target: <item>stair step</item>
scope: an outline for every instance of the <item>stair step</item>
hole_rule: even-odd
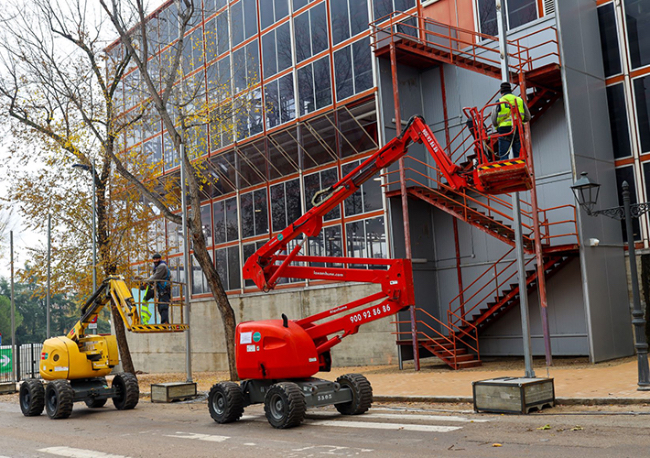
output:
[[[457,365],[457,369],[469,368],[473,367],[477,367],[482,365],[482,362],[479,360],[473,360],[469,361],[459,362]]]

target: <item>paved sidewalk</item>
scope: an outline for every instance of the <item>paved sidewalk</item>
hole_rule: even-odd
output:
[[[375,400],[416,401],[441,402],[446,401],[472,402],[472,382],[500,377],[523,377],[525,372],[523,361],[502,361],[486,362],[480,367],[455,371],[439,365],[423,362],[419,372],[414,371],[412,363],[401,371],[395,366],[374,366],[350,368],[334,368],[330,373],[321,373],[316,376],[332,380],[343,373],[356,372],[364,374],[372,384]],[[622,359],[598,364],[589,364],[583,360],[572,364],[570,360],[558,361],[558,366],[549,368],[548,375],[554,379],[556,400],[561,404],[650,404],[650,391],[637,391],[638,374],[636,356]],[[534,369],[536,377],[543,378],[547,376],[547,370],[543,360],[535,360]]]

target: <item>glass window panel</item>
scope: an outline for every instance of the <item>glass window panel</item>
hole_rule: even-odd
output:
[[[315,110],[314,87],[313,83],[312,64],[310,64],[297,70],[298,78],[299,106],[300,115],[306,114]]]
[[[212,19],[205,24],[205,32],[204,30],[206,45],[206,61],[210,62],[216,58],[217,54],[218,44],[215,23],[216,23],[215,19]]]
[[[375,20],[382,19],[382,18],[387,19],[386,16],[394,11],[393,8],[392,0],[373,0],[374,12],[374,16]]]
[[[325,4],[324,2],[318,5],[317,5],[309,10],[311,27],[311,44],[312,46],[311,55],[315,55],[327,49],[328,45],[327,25]]]
[[[218,54],[220,55],[228,51],[229,47],[228,20],[228,10],[225,10],[217,16],[217,26],[216,35]]]
[[[350,28],[351,36],[354,36],[361,32],[366,30],[369,28],[369,24],[367,0],[348,0],[350,11]]]
[[[262,0],[260,3],[260,16],[262,30],[268,27],[274,23],[274,6],[272,1],[266,0]]]
[[[312,0],[293,0],[293,10],[294,12],[306,5],[311,1],[314,1]]]
[[[283,124],[295,118],[295,99],[293,81],[293,74],[291,73],[279,79],[280,111],[280,119]]]
[[[311,52],[310,41],[304,38],[310,36],[309,12],[305,12],[294,19],[294,32],[296,51],[296,61],[300,62],[310,57],[312,53]]]
[[[275,20],[276,22],[285,17],[289,14],[289,11],[288,0],[274,0],[275,8]]]
[[[233,78],[235,90],[235,94],[236,93],[240,92],[246,88],[246,61],[245,48],[241,48],[233,53]]]
[[[621,73],[621,63],[615,12],[614,3],[609,3],[598,8],[598,14],[600,33],[601,46],[602,50],[605,73],[607,77]]]
[[[373,86],[372,75],[371,52],[370,47],[369,38],[365,38],[352,44],[352,50],[354,58],[354,93],[359,93],[372,87]]]
[[[508,0],[506,3],[508,14],[508,25],[509,29],[513,29],[537,19],[537,9],[536,0]]]
[[[260,235],[268,233],[268,215],[267,192],[265,188],[264,189],[256,190],[254,193],[254,201],[255,223],[255,234]]]
[[[241,2],[236,3],[231,6],[231,19],[230,23],[231,29],[231,38],[232,46],[236,46],[244,40],[244,27],[242,9],[242,0]]]
[[[222,249],[216,250],[215,262],[215,266],[218,274],[221,280],[224,289],[229,290],[228,279],[228,270],[227,251],[227,247]]]
[[[635,180],[633,166],[628,166],[615,169],[618,195],[618,201],[620,206],[623,206],[622,185],[625,180],[629,184],[630,199],[630,203],[634,204],[638,202],[637,197]],[[640,223],[638,218],[632,218],[633,232],[633,236],[634,240],[641,240]],[[621,228],[623,236],[623,240],[627,243],[627,235],[625,221],[621,221]]]
[[[369,219],[364,221],[366,236],[366,241],[368,257],[373,258],[387,258],[387,248],[385,232],[385,223],[383,217]]]
[[[645,200],[646,202],[650,202],[650,162],[644,162],[643,164],[642,162],[643,168],[643,172],[646,192],[645,193]]]
[[[353,80],[351,54],[351,46],[348,46],[334,53],[335,78],[336,84],[336,92],[337,102],[353,95]]]
[[[326,189],[338,182],[338,168],[332,168],[320,172],[321,180],[321,189]],[[327,221],[340,218],[340,207],[338,205],[325,215],[324,220]]]
[[[257,33],[257,0],[243,0],[244,19],[245,25],[245,39],[249,38]]]
[[[254,243],[243,245],[243,261],[242,266],[256,251],[258,249],[265,243],[263,242],[258,242]],[[245,279],[245,287],[254,287],[255,285],[253,281],[249,279]]]
[[[330,0],[330,10],[333,44],[335,45],[345,40],[350,37],[348,2],[348,0]]]
[[[344,202],[344,210],[346,216],[353,216],[359,214],[363,212],[363,190],[364,184],[359,189],[348,198]],[[343,176],[346,176],[360,164],[360,161],[354,161],[354,162],[346,164],[342,166],[342,172]]]
[[[614,157],[617,159],[630,156],[631,152],[630,137],[628,125],[627,112],[624,85],[622,83],[607,87],[607,93],[608,107],[612,137],[612,141],[614,149]]]
[[[296,221],[302,214],[300,188],[299,179],[295,179],[290,181],[286,182],[286,194],[287,216],[287,225],[288,225]]]
[[[496,5],[494,0],[478,0],[478,14],[480,26],[480,32],[487,35],[496,36],[498,35],[498,30],[496,16]]]
[[[640,140],[642,152],[646,152],[650,151],[650,76],[634,79],[634,91],[637,113],[637,120]]]
[[[247,67],[248,85],[253,86],[260,81],[260,65],[259,52],[258,41],[254,40],[246,46],[246,61]]]
[[[267,128],[271,128],[280,124],[279,96],[278,87],[278,82],[277,80],[265,85],[265,107]]]
[[[226,229],[225,218],[224,201],[213,202],[213,214],[214,220],[213,231],[215,240],[214,243],[217,244],[226,243]]]
[[[278,63],[277,65],[279,73],[292,65],[292,53],[291,38],[289,22],[287,22],[276,29],[277,49]]]
[[[338,226],[326,227],[323,231],[324,236],[325,252],[327,256],[332,257],[339,257],[343,256],[342,238],[342,234],[341,225],[336,225]],[[343,264],[335,263],[327,263],[327,267],[341,267]]]
[[[227,251],[228,257],[228,285],[231,290],[237,289],[241,288],[241,273],[239,248],[237,245],[232,247],[228,247]]]
[[[346,226],[347,252],[348,257],[354,257],[358,258],[363,257],[367,257],[364,229],[363,221],[356,221],[358,222],[347,223]],[[353,267],[363,267],[365,266],[354,265]]]
[[[309,249],[309,256],[325,256],[325,250],[324,235],[322,231],[318,235],[314,237],[310,237],[308,241]],[[314,267],[324,267],[326,263],[320,262],[310,262],[309,264]]]
[[[262,47],[263,67],[265,79],[277,73],[277,66],[275,40],[275,31],[271,31],[273,32],[268,33],[262,37]]]
[[[315,87],[316,109],[320,109],[332,104],[331,85],[330,60],[329,57],[325,57],[313,63],[313,67]]]
[[[237,201],[236,197],[235,197],[225,200],[225,210],[227,237],[227,241],[234,241],[238,240],[239,236],[238,223],[238,216]]]
[[[241,210],[242,226],[242,238],[250,237],[255,235],[254,230],[254,218],[253,197],[253,193],[241,194],[241,202],[240,206]]]
[[[638,68],[650,64],[650,3],[646,0],[624,0],[626,18],[625,21],[627,25],[627,35],[632,68]]]
[[[202,206],[200,211],[201,213],[202,230],[208,247],[212,245],[212,230],[211,211],[210,213],[211,205],[209,204]]]
[[[202,271],[199,265],[197,260],[192,256],[192,280],[191,284],[192,288],[192,294],[199,294],[203,293],[203,288]]]
[[[286,201],[285,184],[281,183],[270,187],[271,197],[272,229],[274,233],[282,230],[287,226],[286,215]]]

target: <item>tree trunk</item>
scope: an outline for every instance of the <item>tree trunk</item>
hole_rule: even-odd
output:
[[[109,231],[107,221],[107,209],[105,195],[106,188],[104,174],[102,169],[101,177],[95,173],[93,177],[96,181],[97,223],[97,245],[99,249],[100,261],[104,268],[105,275],[109,276],[118,274],[116,263],[110,258],[110,250]],[[126,335],[125,327],[121,317],[115,305],[111,301],[110,309],[115,331],[116,338],[122,364],[123,371],[131,373],[135,375],[135,371]],[[111,168],[106,166],[111,161],[104,161],[104,168],[108,168],[106,175]]]
[[[194,256],[197,260],[202,270],[205,275],[222,318],[227,351],[230,379],[234,381],[238,379],[235,357],[235,329],[236,323],[235,316],[220,278],[206,247],[204,238],[201,226],[197,230],[191,229],[193,244]],[[190,220],[190,224],[195,227],[194,220]]]

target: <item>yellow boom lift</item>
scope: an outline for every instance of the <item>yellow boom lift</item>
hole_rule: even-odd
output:
[[[89,324],[96,321],[98,314],[109,303],[116,307],[128,331],[141,333],[181,332],[189,327],[183,323],[182,304],[175,304],[180,306],[180,324],[142,324],[138,307],[122,276],[112,276],[105,279],[99,287],[81,309],[81,317],[66,336],[49,338],[44,342],[39,367],[41,378],[48,381],[45,385],[40,379],[27,379],[21,384],[19,397],[21,410],[25,416],[39,416],[45,408],[49,417],[53,419],[66,418],[70,416],[74,402],[84,401],[88,407],[95,408],[104,406],[109,398],[113,400],[115,407],[119,410],[133,409],[138,404],[139,390],[137,378],[133,374],[123,372],[115,375],[110,388],[105,376],[110,374],[119,361],[117,342],[114,335],[86,335],[86,330]]]

